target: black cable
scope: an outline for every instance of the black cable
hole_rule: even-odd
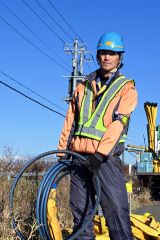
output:
[[[18,90],[14,88],[0,80],[0,83],[7,87],[23,96],[28,99],[34,102],[47,109],[63,117],[64,117],[66,116],[61,113],[57,111],[52,109],[52,108],[49,107],[34,99],[30,97]]]
[[[7,7],[9,6],[7,6],[0,0],[0,3],[14,16],[17,20],[18,18],[18,21],[24,25],[36,38],[43,44],[58,57],[63,63],[67,64],[69,63],[67,63],[53,50],[40,36],[34,32],[33,31],[27,24],[23,22],[24,21],[20,19],[12,10]]]
[[[52,2],[53,1],[49,0],[48,1],[54,9],[63,20],[67,25],[73,32],[78,38],[79,39],[80,39],[82,43],[86,46],[85,42],[83,40],[76,32],[71,25],[71,24],[68,23],[68,22],[60,12],[55,6]],[[94,57],[90,52],[91,55],[96,68],[97,68],[97,65]],[[90,71],[90,67],[88,63],[87,64]],[[86,48],[87,50],[87,47]]]
[[[45,52],[38,47],[33,43],[26,37],[15,28],[3,18],[0,16],[0,19],[5,23],[11,28],[24,39],[29,43],[40,52],[47,57],[52,61],[62,68],[66,70],[67,72],[69,71],[66,67],[59,63],[50,56]]]
[[[127,151],[129,154],[135,158],[137,158],[135,155],[128,151]]]
[[[40,7],[47,15],[62,31],[73,41],[75,40],[63,29],[60,25],[48,12],[41,4],[38,0],[35,0],[36,2]]]
[[[57,9],[50,0],[48,0],[51,5],[60,16],[70,28],[74,33],[81,41],[86,47],[86,45],[82,39],[80,37],[75,31],[72,27],[65,19],[63,16]],[[21,0],[37,15],[38,15],[38,16],[43,22],[43,18],[42,20],[39,15],[25,2],[25,0]],[[48,12],[46,12],[46,11],[40,3],[36,0],[35,0],[39,5],[47,14],[48,16]],[[93,55],[91,55],[96,67],[97,69],[97,66],[94,58]],[[89,69],[90,72],[91,70],[91,69],[88,62],[87,61],[87,65]],[[55,22],[55,20],[49,15],[51,19]],[[87,47],[86,48],[87,50]]]
[[[5,73],[1,70],[0,71],[1,75],[2,74],[11,80],[15,82],[26,89],[33,93],[44,100],[46,100],[46,101],[54,106],[55,106],[60,109],[64,111],[65,113],[66,111],[66,110],[60,107],[52,102],[46,98],[37,93],[25,85],[21,83],[12,77]]]
[[[38,17],[49,30],[56,35],[59,40],[62,41],[63,44],[65,44],[65,42],[51,27],[47,24],[49,23],[46,23],[36,11],[24,0],[22,0],[27,7]]]
[[[72,24],[69,24],[63,16],[54,5],[50,0],[48,0],[48,1],[58,14],[63,20],[67,25],[73,32],[81,41],[81,42],[85,43],[84,42],[76,32],[71,25]]]
[[[92,53],[90,53],[91,56],[96,68],[97,68],[97,62],[96,62],[94,57]]]

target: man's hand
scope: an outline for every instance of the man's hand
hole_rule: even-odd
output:
[[[89,171],[93,173],[93,174],[97,174],[101,164],[103,161],[103,156],[101,154],[97,153],[96,153],[94,154],[93,154],[86,158],[85,164]]]

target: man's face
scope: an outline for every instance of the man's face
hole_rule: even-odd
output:
[[[103,69],[103,70],[108,72],[118,67],[120,61],[120,57],[118,53],[113,51],[105,50],[100,50],[98,54],[98,58],[101,69]]]

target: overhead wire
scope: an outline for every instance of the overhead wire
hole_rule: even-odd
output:
[[[59,63],[55,60],[49,55],[37,46],[25,36],[14,27],[8,22],[3,18],[0,16],[0,19],[5,23],[11,28],[19,35],[29,43],[40,52],[48,58],[53,62],[55,63],[59,66],[64,69],[68,72],[69,71],[68,68],[67,68],[61,64]]]
[[[127,151],[129,154],[135,158],[137,158],[134,154],[128,151]]]
[[[81,38],[76,32],[73,28],[69,22],[68,24],[68,22],[59,11],[52,2],[53,1],[48,0],[48,1],[50,4],[58,14],[63,20],[72,31],[78,38],[79,40],[80,38],[81,42],[83,42],[84,44],[84,42]]]
[[[9,11],[11,15],[12,14],[17,20],[18,18],[18,21],[22,23],[26,28],[28,30],[43,44],[58,57],[63,63],[67,64],[69,63],[67,63],[53,50],[42,38],[31,29],[28,25],[13,12],[7,5],[0,0],[1,5],[3,5],[3,7]]]
[[[85,45],[87,51],[87,47],[86,44],[83,40],[77,33],[71,25],[65,18],[63,15],[56,7],[53,3],[53,1],[49,0],[48,1],[52,7],[63,20],[66,24],[72,31],[75,35],[77,38],[78,36],[78,40],[79,38],[81,42]],[[91,56],[96,68],[97,68],[97,65],[93,55],[92,54],[91,52],[90,54]],[[87,63],[88,67],[90,71],[91,71],[88,61]]]
[[[74,41],[74,40],[69,33],[66,32],[60,25],[48,12],[42,5],[38,0],[35,0],[35,1],[40,7],[47,15],[62,31],[73,41]]]
[[[92,53],[90,53],[91,56],[95,66],[97,69],[97,64],[94,57]]]
[[[59,40],[64,44],[65,44],[65,41],[51,28],[45,20],[43,20],[43,19],[30,5],[24,0],[22,0],[27,7],[39,18],[42,23],[43,21],[43,23],[52,33],[56,35]]]
[[[1,75],[2,74],[11,80],[15,82],[24,88],[36,95],[42,99],[46,101],[56,107],[65,112],[66,112],[66,110],[60,107],[56,104],[44,97],[30,88],[26,86],[26,85],[21,83],[14,78],[10,76],[1,70],[0,71]]]
[[[94,63],[96,68],[97,68],[97,66],[94,58],[93,55],[91,55],[91,52],[90,54],[92,57]],[[91,70],[91,68],[88,62],[87,61],[87,65],[89,69],[90,72]]]
[[[61,113],[47,106],[40,102],[35,99],[28,96],[15,88],[14,88],[11,86],[5,83],[4,81],[0,80],[0,83],[12,90],[23,96],[28,99],[34,102],[47,109],[63,117],[64,117],[66,116]]]

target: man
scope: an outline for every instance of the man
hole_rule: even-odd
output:
[[[136,106],[137,100],[137,94],[133,80],[129,80],[125,76],[120,74],[119,70],[123,65],[122,61],[124,52],[125,52],[122,39],[120,35],[114,32],[110,32],[102,35],[98,43],[97,50],[97,60],[100,68],[86,77],[84,81],[77,86],[67,114],[62,132],[60,138],[58,150],[68,149],[79,153],[86,157],[85,163],[80,163],[77,159],[73,159],[73,169],[71,175],[71,207],[74,219],[74,230],[81,226],[89,217],[95,202],[94,183],[93,176],[98,174],[101,186],[101,198],[100,202],[107,225],[109,229],[110,240],[129,240],[133,239],[132,237],[129,214],[128,201],[126,190],[125,183],[120,164],[120,156],[124,150],[124,143],[127,132],[130,116]],[[96,238],[93,232],[93,222],[91,222],[87,229],[80,234],[77,238],[79,240],[92,240]]]

